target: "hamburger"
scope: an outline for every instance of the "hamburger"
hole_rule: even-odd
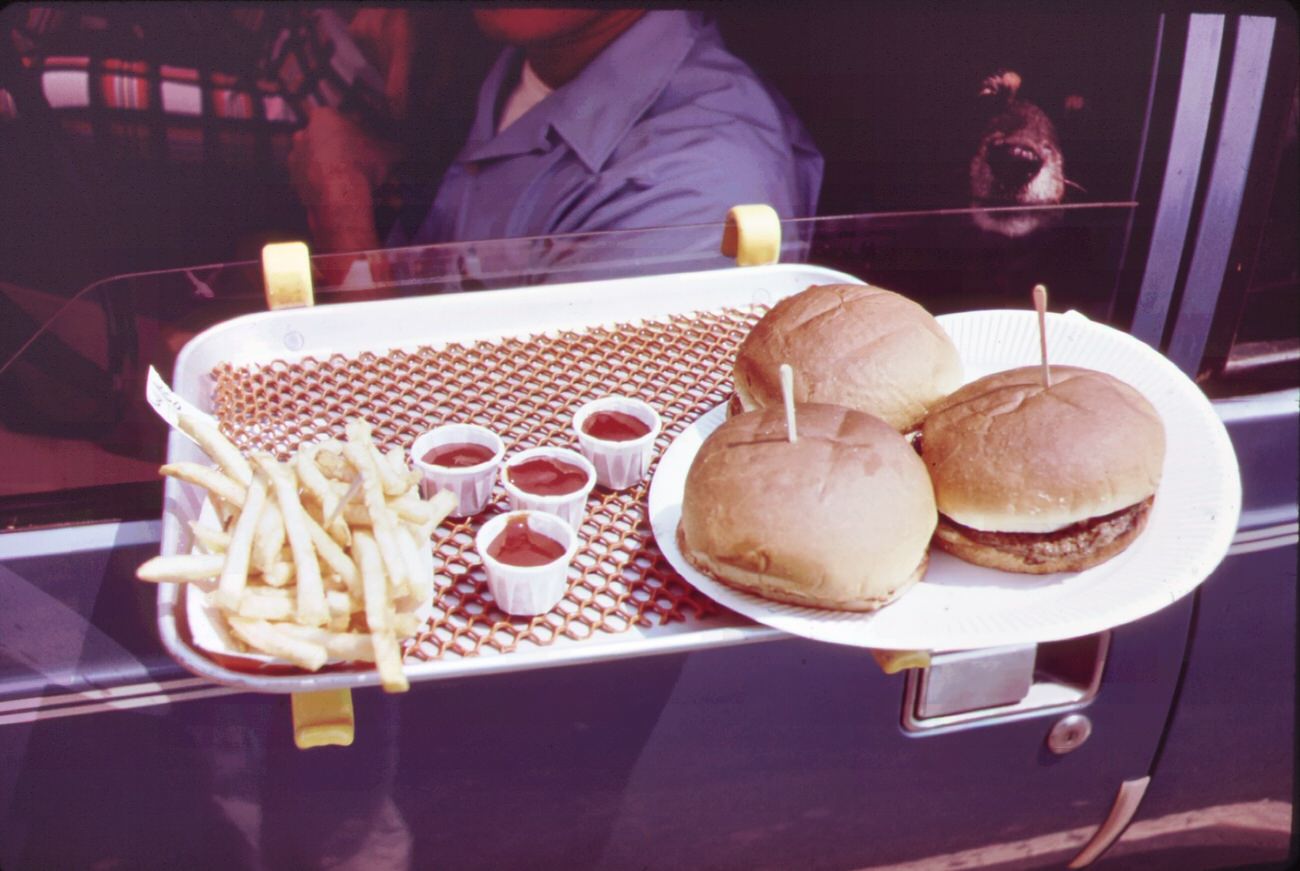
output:
[[[931,406],[962,383],[962,365],[956,347],[937,321],[920,305],[896,293],[867,285],[815,285],[778,303],[760,319],[738,349],[734,370],[735,395],[729,409],[734,413],[782,405],[779,366],[788,362],[795,371],[794,401],[837,404],[878,416],[903,433],[917,426]]]
[[[1051,366],[1051,387],[1044,387],[1040,366],[1002,371],[970,383],[940,402],[925,420],[916,446],[929,470],[940,515],[934,543],[970,563],[1008,571],[1037,574],[1082,570],[1106,561],[1127,548],[1144,530],[1162,472],[1166,438],[1159,414],[1136,389],[1103,372],[1068,366]]]
[[[743,413],[729,418],[703,442],[687,474],[677,537],[679,548],[691,565],[725,584],[770,599],[797,605],[870,612],[894,600],[923,575],[937,515],[932,489],[922,461],[899,433],[881,419],[858,411],[825,404],[796,405],[797,442],[788,442],[783,406]]]

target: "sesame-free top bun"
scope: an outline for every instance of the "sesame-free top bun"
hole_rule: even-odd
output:
[[[796,405],[797,442],[788,442],[783,406],[733,415],[707,438],[694,459],[685,482],[677,544],[691,565],[720,581],[770,599],[799,605],[871,612],[896,598],[925,572],[928,545],[938,520],[933,494],[923,461],[896,430],[874,416],[829,404]]]
[[[1129,547],[1145,527],[1162,472],[1165,450],[1164,428],[1157,412],[1138,391],[1106,373],[1068,366],[1051,366],[1051,388],[1043,386],[1040,366],[998,372],[964,386],[933,409],[921,431],[920,449],[932,479],[941,516],[935,544],[975,564],[1011,571],[1037,573],[1081,570],[1102,563]]]
[[[788,362],[794,370],[794,401],[838,404],[879,416],[902,433],[915,427],[934,403],[962,384],[961,358],[947,333],[922,306],[896,293],[867,285],[819,285],[779,301],[754,327],[737,352],[734,372],[735,392],[744,410],[782,405],[779,366]]]
[[[1051,366],[1052,387],[1044,388],[1040,366],[998,372],[962,387],[934,408],[922,427],[922,452],[934,484],[939,511],[959,523],[982,531],[1047,532],[1093,517],[1111,514],[1153,496],[1160,480],[1165,450],[1164,430],[1159,415],[1141,393],[1123,382],[1102,372],[1070,366]]]

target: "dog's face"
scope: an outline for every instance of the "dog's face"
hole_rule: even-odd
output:
[[[969,173],[972,206],[984,208],[1055,205],[1062,201],[1066,187],[1064,161],[1056,131],[1050,119],[1037,105],[1016,97],[1020,78],[1014,74],[1004,72],[985,81],[981,96],[987,98],[996,110],[985,126],[977,150],[970,163]],[[1024,235],[1040,227],[1047,217],[1044,213],[1016,214],[976,213],[975,222],[983,228],[1010,236]]]

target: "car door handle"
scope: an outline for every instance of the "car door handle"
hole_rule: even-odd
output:
[[[902,713],[902,726],[910,733],[936,733],[1048,714],[1083,706],[1098,693],[1112,636],[1109,632],[1063,641],[1001,647],[970,651],[949,651],[932,653],[929,666],[908,671]]]

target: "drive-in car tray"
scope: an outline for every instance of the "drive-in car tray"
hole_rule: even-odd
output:
[[[607,394],[632,394],[654,405],[663,419],[655,460],[730,394],[733,353],[754,322],[777,300],[814,284],[857,281],[842,273],[807,265],[772,266],[281,310],[237,318],[203,332],[187,344],[177,359],[172,386],[183,397],[216,417],[238,447],[288,454],[301,443],[341,434],[347,416],[364,416],[382,447],[407,449],[420,432],[444,422],[470,422],[491,428],[501,436],[508,452],[536,445],[575,446],[570,416],[582,403]],[[645,481],[627,492],[592,491],[566,598],[549,613],[535,618],[509,617],[492,602],[472,539],[480,522],[507,505],[499,485],[488,512],[466,521],[447,521],[435,534],[436,591],[432,616],[403,652],[407,678],[416,681],[704,648],[759,640],[799,628],[766,620],[764,609],[724,608],[683,579],[654,538],[653,464]],[[1217,465],[1208,509],[1215,517],[1201,537],[1206,556],[1133,608],[1115,610],[1114,626],[1170,604],[1205,578],[1226,550],[1240,509],[1240,487],[1228,437],[1202,395],[1166,360],[1142,347],[1177,402],[1196,406],[1197,443],[1181,463],[1209,456]],[[233,657],[197,646],[186,622],[203,592],[165,583],[159,590],[159,625],[166,648],[189,670],[223,683],[267,692],[297,692],[375,684],[378,677],[370,666],[336,666],[312,674],[288,668],[248,670]],[[171,478],[165,488],[162,553],[181,553],[191,548],[189,525],[203,510],[203,492]],[[175,431],[168,441],[168,461],[206,460],[194,444]],[[1007,642],[976,627],[957,644],[914,645],[920,649],[990,646]],[[910,636],[904,631],[861,646],[906,650]],[[1092,350],[1060,342],[1061,363],[1078,350],[1085,366]],[[992,364],[981,358],[966,375],[976,377]],[[1123,344],[1137,341],[1098,325]],[[1070,621],[1051,623],[1055,639]]]

